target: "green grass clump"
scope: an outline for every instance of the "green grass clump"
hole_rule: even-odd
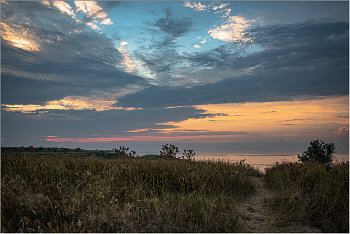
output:
[[[349,232],[349,162],[345,162],[334,164],[332,170],[327,164],[311,163],[297,163],[285,162],[280,164],[276,163],[273,167],[267,169],[264,178],[267,186],[271,189],[275,190],[277,194],[271,208],[277,218],[277,222],[282,225],[286,225],[291,222],[301,222],[305,224],[315,226],[326,232]]]
[[[26,156],[20,157],[7,154],[1,154],[1,232],[8,232],[242,232],[243,228],[237,223],[238,217],[237,204],[245,197],[255,192],[255,188],[249,176],[260,172],[241,164],[230,164],[220,161],[215,162],[203,161],[198,162],[187,160],[151,160],[117,159],[112,160],[93,158],[76,158],[65,156]]]

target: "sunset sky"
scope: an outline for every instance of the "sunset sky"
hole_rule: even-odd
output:
[[[349,1],[316,2],[243,2],[129,1],[125,2],[79,1],[35,1],[31,2],[1,1],[1,146],[25,146],[62,147],[92,149],[110,149],[121,146],[129,147],[138,152],[159,152],[162,144],[170,143],[179,146],[180,150],[191,149],[198,151],[274,151],[305,151],[310,141],[318,139],[334,143],[338,151],[349,151]]]

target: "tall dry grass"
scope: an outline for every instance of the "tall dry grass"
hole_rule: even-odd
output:
[[[349,232],[349,162],[344,162],[332,164],[333,168],[332,170],[326,164],[310,163],[289,163],[286,162],[277,164],[270,168],[266,169],[264,179],[268,188],[273,189],[277,194],[271,207],[273,213],[277,219],[278,225],[292,225],[292,223],[302,223],[320,228],[323,232]]]
[[[243,164],[229,164],[221,161],[213,162],[197,162],[186,160],[135,160],[129,159],[117,160],[107,160],[92,158],[76,158],[64,156],[26,156],[20,157],[9,154],[1,154],[1,232],[241,232],[245,229],[237,223],[238,215],[236,208],[239,201],[255,191],[254,185],[248,177],[252,175],[260,175],[258,170],[250,168]]]

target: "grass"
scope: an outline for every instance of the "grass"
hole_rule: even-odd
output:
[[[349,232],[349,162],[332,164],[333,170],[323,164],[278,162],[262,174],[259,170],[252,168],[243,161],[233,164],[223,161],[157,160],[157,155],[149,155],[141,156],[136,159],[106,159],[91,157],[92,152],[85,152],[89,155],[80,155],[84,150],[73,156],[56,154],[18,153],[4,152],[1,156],[1,232],[185,232],[246,232],[245,222],[238,221],[240,214],[237,209],[240,202],[246,197],[254,194],[255,188],[251,176],[262,177],[267,187],[274,191],[275,196],[269,207],[270,214],[275,217],[273,225],[283,226],[304,225],[317,227],[325,232]]]
[[[159,156],[154,154],[146,154],[148,155],[143,155],[138,157],[138,159],[149,159],[147,160],[152,159],[158,159]]]
[[[282,226],[289,225],[293,225],[293,223],[300,223],[317,227],[326,232],[349,232],[349,162],[345,162],[332,164],[333,169],[329,169],[325,164],[311,163],[297,163],[286,162],[282,163],[276,163],[273,167],[266,169],[264,179],[268,187],[276,192],[276,196],[271,206],[271,211],[277,219],[277,223]]]
[[[96,158],[40,155],[14,156],[10,154],[1,154],[1,232],[8,232],[243,232],[244,228],[237,222],[239,215],[237,211],[237,206],[242,199],[254,193],[255,189],[250,177],[254,175],[261,175],[259,171],[241,163],[231,164],[221,161],[215,161],[198,162],[187,160],[161,160],[103,159]]]

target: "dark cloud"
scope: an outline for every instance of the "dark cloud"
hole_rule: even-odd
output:
[[[117,67],[123,61],[123,57],[115,47],[112,40],[85,27],[81,28],[81,24],[75,24],[73,19],[69,20],[60,12],[47,7],[38,2],[27,2],[15,3],[11,2],[11,7],[2,3],[2,10],[9,13],[11,9],[16,9],[22,12],[21,16],[10,14],[5,15],[3,22],[14,28],[18,27],[34,37],[30,38],[38,45],[40,51],[28,51],[14,47],[2,38],[1,48],[2,58],[2,102],[8,104],[37,104],[71,95],[89,96],[93,90],[103,91],[112,87],[124,87],[131,84],[140,84],[144,82],[144,78],[133,75],[120,71]],[[43,17],[47,20],[45,24],[41,23]],[[35,13],[31,12],[36,7]],[[86,32],[80,32],[83,28]],[[25,19],[26,15],[30,18]],[[30,24],[25,23],[29,20]]]
[[[119,6],[121,2],[119,1],[98,1],[97,4],[104,9],[102,10],[108,12],[114,8]]]
[[[284,72],[276,72],[275,74],[265,73],[261,73],[258,80],[249,76],[227,79],[210,84],[195,86],[189,88],[181,87],[153,86],[132,94],[128,94],[118,99],[117,106],[130,107],[150,107],[193,105],[210,104],[250,102],[261,102],[284,101],[293,100],[298,98],[298,96],[308,96],[313,99],[315,96],[348,95],[348,81],[345,80],[346,74],[339,78],[330,76],[329,72],[323,74],[319,71],[317,74],[301,72],[293,72],[288,74]]]
[[[157,27],[162,31],[168,34],[173,38],[180,37],[189,32],[192,27],[194,23],[194,22],[187,18],[176,19],[173,15],[170,7],[169,7],[165,9],[166,18],[160,18],[152,25]]]
[[[330,22],[290,25],[278,25],[255,28],[247,33],[247,37],[255,38],[253,42],[265,48],[264,50],[243,56],[239,53],[233,53],[221,47],[206,53],[197,53],[196,55],[187,57],[193,66],[203,67],[214,66],[218,78],[224,69],[231,71],[232,75],[214,83],[195,86],[188,88],[183,87],[153,86],[132,94],[128,94],[120,98],[117,104],[121,106],[149,107],[164,106],[171,106],[244,102],[252,101],[257,102],[291,100],[301,96],[308,96],[312,98],[316,96],[349,95],[349,64],[348,23]]]
[[[153,22],[145,22],[144,25],[146,30],[152,33],[153,43],[149,47],[135,51],[135,55],[143,62],[145,67],[149,69],[151,73],[157,76],[159,84],[168,84],[169,82],[174,80],[173,74],[176,67],[177,62],[182,59],[178,52],[178,47],[176,43],[176,39],[190,32],[193,27],[194,23],[190,18],[180,18],[173,15],[170,6],[164,10],[166,16],[158,19]]]
[[[328,22],[322,21],[310,21],[296,24],[272,25],[261,27],[252,27],[246,30],[245,37],[253,39],[252,43],[258,44],[270,48],[287,48],[293,46],[302,46],[309,45],[311,48],[319,46],[322,44],[330,44],[332,45],[342,43],[347,40],[348,36],[349,26],[348,22],[336,22],[332,21]]]
[[[118,99],[118,103],[114,104],[117,106],[132,107],[146,107],[175,106],[209,104],[215,104],[228,102],[232,103],[236,102],[259,101],[267,101],[271,99],[256,86],[252,80],[246,79],[235,80],[231,79],[227,79],[222,81],[211,84],[196,86],[189,88],[182,87],[152,86],[132,94],[128,94]]]
[[[2,135],[9,139],[14,138],[18,136],[17,132],[21,131],[24,138],[30,136],[45,137],[43,136],[53,135],[61,137],[81,137],[88,138],[95,134],[103,134],[103,136],[122,135],[129,135],[124,131],[129,131],[137,129],[146,129],[144,128],[158,129],[175,128],[170,124],[159,125],[160,123],[171,122],[180,122],[189,118],[195,118],[195,119],[215,116],[211,114],[204,114],[204,110],[197,109],[193,107],[180,107],[178,108],[162,108],[150,109],[128,110],[111,110],[102,112],[87,110],[45,110],[49,113],[40,113],[40,111],[30,114],[26,114],[18,112],[12,112],[2,111],[2,115],[1,122],[7,124],[2,124]],[[135,135],[135,133],[130,133],[130,135]],[[156,133],[157,131],[152,131]]]
[[[60,13],[60,10],[53,6],[49,7],[41,3],[41,1],[9,1],[1,4],[1,22],[8,23],[10,19],[12,22],[21,26],[22,27],[30,27],[33,23],[36,27],[40,26],[41,28],[50,30],[54,29],[60,31],[69,31],[86,27],[85,25],[81,25],[64,13]]]
[[[309,23],[286,25],[275,25],[263,27],[255,27],[248,29],[245,35],[246,38],[252,39],[252,42],[247,42],[239,52],[236,51],[241,47],[235,44],[222,46],[205,53],[198,53],[194,55],[188,55],[188,60],[195,66],[210,66],[219,69],[232,69],[236,70],[240,69],[251,68],[257,66],[262,67],[266,70],[272,68],[294,68],[299,67],[304,68],[312,66],[327,65],[331,66],[336,65],[340,62],[343,66],[348,60],[348,46],[349,24],[344,22],[316,23]],[[242,51],[250,48],[247,46],[258,46],[264,49],[263,51],[244,55]]]

